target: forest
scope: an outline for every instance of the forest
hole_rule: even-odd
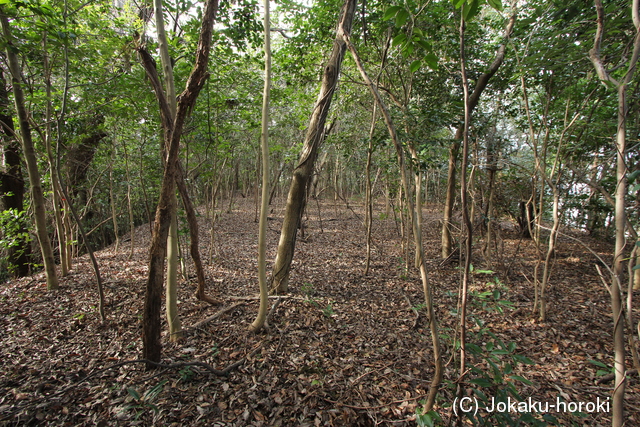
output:
[[[640,0],[233,0],[0,0],[0,329],[0,425],[103,426],[116,425],[295,426],[640,426],[640,310],[634,300],[640,292],[640,13]]]

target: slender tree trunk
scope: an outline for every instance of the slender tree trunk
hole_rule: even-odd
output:
[[[171,199],[175,193],[175,184],[181,132],[188,114],[191,110],[208,76],[207,69],[213,24],[218,6],[217,0],[208,0],[204,12],[194,67],[187,81],[186,87],[178,99],[176,114],[171,126],[172,115],[156,74],[151,71],[155,69],[152,58],[142,47],[138,49],[159,103],[165,136],[167,155],[159,200],[156,212],[150,250],[149,272],[146,287],[143,320],[143,357],[153,362],[159,362],[161,357],[160,322],[161,296],[165,262],[167,239],[171,217]],[[146,369],[153,369],[154,365],[148,364]]]
[[[146,187],[144,179],[144,168],[143,155],[144,151],[143,150],[144,142],[146,142],[146,138],[140,146],[140,168],[139,173],[140,187],[142,188],[145,205],[149,227],[150,234],[153,229],[152,227],[153,217],[151,213],[151,209],[150,209],[148,196],[146,191]]]
[[[52,136],[52,103],[51,72],[47,50],[47,38],[45,33],[43,40],[43,61],[45,81],[46,105],[45,117],[46,123],[46,129],[43,138],[45,145],[50,172],[52,187],[52,203],[53,207],[56,231],[58,238],[58,244],[61,272],[62,277],[67,276],[71,267],[69,262],[70,258],[66,255],[69,248],[66,239],[66,235],[63,220],[62,208],[61,207],[64,203],[57,171],[56,158],[53,153],[51,138]]]
[[[634,280],[634,284],[633,289],[636,290],[640,290],[640,255],[636,255],[635,262],[635,269],[633,272]]]
[[[450,256],[453,250],[453,240],[451,232],[451,222],[456,191],[456,164],[460,149],[460,141],[462,138],[463,126],[459,126],[457,130],[452,144],[449,150],[448,169],[447,185],[445,195],[445,201],[442,230],[442,258],[445,259]],[[469,97],[469,109],[471,114],[477,105],[483,92],[492,76],[496,73],[504,60],[506,48],[506,42],[511,35],[516,18],[514,13],[508,21],[503,37],[505,41],[498,49],[494,60],[487,71],[479,77],[476,82],[474,90]]]
[[[466,334],[467,330],[466,325],[468,288],[470,279],[470,270],[472,254],[473,234],[473,229],[471,220],[469,214],[467,174],[469,153],[469,133],[471,117],[471,112],[469,94],[469,84],[467,76],[465,46],[465,20],[461,16],[460,31],[460,55],[464,108],[463,138],[461,168],[461,182],[460,186],[461,202],[464,230],[463,236],[464,248],[464,258],[460,296],[460,356],[459,379],[457,393],[458,398],[463,398],[463,389],[462,384],[467,370],[466,363]],[[463,417],[459,416],[456,423],[461,426]],[[461,249],[461,256],[463,252]]]
[[[171,216],[167,240],[167,252],[166,293],[165,297],[166,303],[167,320],[169,325],[171,342],[181,339],[181,324],[177,308],[177,292],[178,282],[177,278],[179,245],[177,227],[177,198],[174,190],[167,206],[171,211]],[[158,49],[160,54],[166,94],[166,98],[171,116],[169,121],[174,122],[176,113],[176,93],[171,59],[169,55],[168,42],[164,26],[163,0],[154,0],[155,17],[158,36]],[[168,147],[163,147],[163,154],[168,151]],[[171,132],[165,128],[164,133]]]
[[[366,167],[365,170],[366,178],[365,201],[365,212],[366,251],[366,258],[364,276],[368,275],[370,267],[371,255],[371,240],[373,216],[372,184],[371,181],[371,167],[373,152],[373,135],[377,118],[376,115],[377,104],[374,103],[368,143]]]
[[[605,11],[601,0],[595,0],[597,15],[597,29],[594,41],[594,47],[589,51],[590,58],[599,77],[603,82],[612,84],[617,88],[618,100],[618,124],[616,136],[616,170],[617,184],[615,194],[615,251],[613,263],[613,271],[612,284],[610,288],[613,323],[615,383],[612,398],[612,427],[620,427],[625,424],[624,407],[624,399],[626,383],[625,350],[623,310],[620,287],[623,269],[623,262],[625,254],[625,228],[627,224],[625,198],[627,191],[627,169],[625,161],[626,151],[626,125],[627,107],[626,96],[627,88],[633,76],[640,53],[640,0],[633,0],[631,5],[632,18],[636,33],[634,38],[632,55],[627,62],[627,70],[622,79],[618,81],[610,75],[603,62],[600,55],[604,28]]]
[[[287,292],[290,270],[295,248],[296,238],[304,208],[308,184],[312,174],[319,147],[324,137],[324,127],[331,103],[333,95],[337,85],[342,62],[346,49],[343,39],[339,35],[335,38],[333,49],[328,62],[325,66],[320,92],[312,114],[298,164],[294,170],[286,205],[285,214],[272,275],[271,291],[281,295]],[[345,0],[338,27],[350,31],[355,9],[356,0]]]
[[[439,386],[443,376],[443,365],[440,350],[438,326],[434,308],[431,287],[428,281],[426,266],[423,253],[422,236],[417,223],[409,181],[407,177],[403,148],[398,138],[389,112],[376,87],[367,74],[354,46],[351,42],[348,29],[340,26],[337,34],[342,37],[354,60],[363,80],[370,90],[383,116],[387,128],[394,145],[401,175],[402,187],[405,193],[405,198],[412,223],[415,246],[420,255],[420,272],[431,335],[434,354],[435,371],[425,405],[425,412],[429,412],[433,407]]]
[[[551,269],[551,259],[555,252],[558,231],[560,224],[559,204],[560,200],[559,190],[558,190],[557,183],[552,186],[553,196],[553,223],[551,233],[549,237],[548,248],[545,259],[542,277],[539,290],[539,317],[541,322],[545,322],[547,317],[546,302],[546,290],[548,285]]]
[[[173,196],[170,201],[170,208],[173,212],[171,216],[167,244],[167,253],[166,290],[165,301],[167,321],[169,328],[169,341],[179,341],[182,337],[181,321],[179,315],[177,303],[177,296],[178,282],[177,278],[179,245],[177,230],[177,215],[175,214],[177,210],[177,201],[174,190]]]
[[[489,266],[493,265],[493,258],[494,254],[492,252],[494,244],[494,195],[495,191],[494,188],[496,172],[496,166],[490,162],[488,172],[488,191],[487,202],[484,215],[485,215],[487,227],[486,230],[484,250],[484,256]]]
[[[415,220],[417,223],[417,228],[421,233],[422,227],[422,203],[422,171],[419,169],[414,173],[415,181]],[[417,166],[419,168],[419,160],[416,148],[413,142],[409,142],[408,145],[409,152],[414,162]],[[420,268],[420,253],[422,252],[416,249],[414,263],[416,269]]]
[[[47,231],[46,210],[45,201],[41,184],[40,174],[38,170],[36,153],[32,139],[27,110],[25,105],[21,82],[22,76],[18,57],[16,53],[17,49],[14,45],[8,18],[5,13],[4,6],[0,6],[0,20],[6,45],[6,53],[12,77],[12,81],[16,111],[18,116],[25,161],[26,162],[31,188],[31,194],[37,235],[43,259],[48,290],[56,290],[59,286],[51,242]]]
[[[250,326],[250,330],[256,332],[262,329],[266,321],[268,306],[268,286],[266,272],[266,245],[267,217],[269,201],[269,146],[268,142],[269,136],[269,108],[271,77],[270,20],[270,0],[264,0],[264,42],[265,64],[265,77],[263,94],[262,117],[262,121],[261,125],[262,129],[261,147],[262,167],[262,182],[261,203],[259,225],[258,250],[258,259],[260,302],[259,311],[257,317]]]
[[[453,251],[453,241],[452,226],[453,207],[455,202],[456,192],[456,166],[460,148],[459,138],[456,138],[449,149],[448,162],[447,183],[445,193],[445,198],[441,242],[441,255],[444,260],[449,257]]]
[[[274,197],[279,185],[279,181],[286,164],[284,160],[275,178],[269,194],[268,205],[271,205]]]
[[[199,230],[195,208],[192,204],[184,178],[184,172],[178,163],[176,176],[178,189],[184,206],[190,233],[190,252],[196,271],[197,282],[196,299],[215,305],[221,303],[216,299],[207,295],[205,289],[205,276],[200,255]]]
[[[110,205],[112,217],[112,221],[114,229],[115,241],[115,247],[114,251],[117,253],[119,249],[120,240],[119,233],[115,195],[114,196],[113,185],[114,180],[113,175],[113,165],[115,161],[116,154],[115,153],[115,147],[112,147],[112,151],[109,166],[109,191]]]
[[[132,206],[131,185],[131,181],[129,161],[128,150],[127,152],[126,141],[123,144],[123,149],[125,164],[126,175],[127,185],[127,205],[129,216],[130,242],[130,248],[129,259],[133,258],[135,247],[135,228],[134,215]]]

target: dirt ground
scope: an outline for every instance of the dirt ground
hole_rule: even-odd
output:
[[[253,200],[237,199],[230,211],[221,214],[215,226],[215,242],[210,244],[210,221],[201,216],[201,254],[206,266],[208,293],[221,299],[221,306],[211,306],[195,300],[195,271],[187,261],[187,281],[181,280],[179,309],[185,333],[182,341],[170,344],[164,335],[163,363],[173,366],[145,372],[143,363],[123,363],[141,358],[141,322],[150,235],[148,224],[136,229],[134,255],[129,259],[131,240],[126,235],[117,252],[113,246],[96,253],[105,285],[107,323],[102,324],[97,313],[97,288],[87,256],[76,259],[73,271],[62,280],[59,292],[47,292],[43,273],[0,285],[0,425],[15,425],[330,426],[416,426],[416,413],[428,393],[433,373],[433,355],[420,278],[412,265],[407,273],[398,224],[382,205],[375,207],[371,271],[364,276],[366,248],[361,203],[310,202],[304,235],[298,238],[290,284],[291,293],[281,299],[273,298],[268,331],[253,335],[247,330],[257,313],[257,224]],[[470,368],[463,384],[467,396],[505,397],[511,385],[525,402],[586,404],[580,414],[549,409],[559,425],[610,426],[610,413],[594,406],[610,397],[613,383],[597,381],[612,367],[612,325],[608,294],[595,269],[596,257],[575,241],[561,235],[548,291],[548,320],[542,324],[532,312],[534,293],[532,283],[536,257],[532,241],[519,238],[508,220],[500,226],[497,252],[489,266],[481,254],[482,239],[476,239],[469,313]],[[440,263],[440,210],[424,207],[424,234],[429,280],[433,290],[445,364],[445,380],[440,387],[436,409],[446,425],[451,419],[459,362],[454,340],[458,332],[457,302],[460,273],[456,261]],[[637,375],[629,375],[626,398],[627,426],[640,425],[640,391]],[[282,221],[283,200],[276,201],[269,216],[268,259],[273,260]],[[565,230],[571,237],[578,238],[608,262],[611,258],[610,243]],[[221,370],[237,363],[226,377],[209,372],[204,364]],[[484,412],[485,425],[499,425],[499,414]],[[513,426],[520,414],[512,413]]]

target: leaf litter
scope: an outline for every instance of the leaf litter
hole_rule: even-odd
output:
[[[374,220],[371,272],[364,277],[365,249],[362,207],[348,208],[325,201],[305,215],[305,233],[298,238],[290,282],[290,295],[272,299],[268,331],[253,335],[247,331],[257,312],[257,226],[253,202],[240,199],[216,220],[214,249],[209,252],[210,220],[200,216],[201,255],[207,272],[207,292],[224,301],[218,308],[195,300],[195,271],[187,261],[179,292],[179,307],[185,338],[174,344],[163,335],[163,364],[174,367],[145,371],[141,363],[123,363],[141,358],[141,322],[150,235],[147,224],[136,229],[134,256],[129,260],[130,238],[115,252],[112,246],[96,253],[105,283],[107,323],[101,324],[96,308],[97,294],[91,266],[86,255],[79,258],[57,292],[48,292],[43,273],[5,283],[0,289],[0,327],[5,332],[0,339],[0,425],[69,425],[336,426],[415,425],[416,410],[428,393],[433,371],[433,360],[420,280],[416,271],[405,272],[401,239],[393,217]],[[520,239],[509,224],[502,227],[500,252],[494,257],[495,272],[473,274],[471,315],[505,343],[515,343],[516,353],[530,359],[534,364],[517,366],[513,374],[529,381],[517,384],[520,396],[542,402],[555,402],[558,397],[570,402],[590,402],[610,396],[612,384],[597,381],[612,363],[612,325],[608,296],[593,265],[596,259],[575,241],[560,237],[548,294],[550,319],[541,324],[531,310],[534,293],[530,282],[535,264],[535,249],[531,241]],[[453,337],[457,332],[457,298],[460,273],[455,263],[441,264],[439,229],[425,226],[425,251],[446,362],[445,379],[455,381],[457,377]],[[629,376],[625,408],[629,425],[640,423],[640,395],[637,376]],[[283,202],[278,201],[269,217],[268,259],[274,260],[282,220]],[[610,413],[589,413],[586,418],[556,413],[560,425],[610,425]],[[455,388],[442,384],[436,408],[446,420],[450,415]],[[611,244],[575,233],[601,256],[611,258]],[[482,295],[494,294],[497,287],[505,309],[494,310],[482,305]],[[435,224],[441,212],[425,207],[426,224]],[[241,363],[226,375],[211,374],[203,365],[220,370]],[[476,248],[473,263],[483,267],[481,252]],[[471,359],[476,366],[484,366],[484,360]]]

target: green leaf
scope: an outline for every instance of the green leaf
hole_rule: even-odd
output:
[[[518,361],[520,363],[531,365],[535,364],[534,363],[532,360],[525,356],[519,355],[520,354],[515,354],[512,356],[514,360]]]
[[[417,41],[418,44],[428,51],[431,51],[432,47],[431,43],[424,39],[421,39]]]
[[[414,60],[410,66],[410,70],[413,74],[414,73],[418,70],[419,70],[422,64],[422,61],[420,60]]]
[[[528,385],[532,385],[533,383],[525,378],[521,376],[517,375],[512,375],[509,377],[513,380],[516,380]]]
[[[470,21],[478,14],[480,10],[479,5],[479,0],[473,0],[469,3],[464,4],[462,11],[463,16],[466,22]]]
[[[456,9],[458,9],[467,1],[465,0],[452,0],[452,2],[454,5]]]
[[[609,367],[605,364],[602,362],[590,359],[589,358],[588,362],[594,365],[602,368],[609,369]]]
[[[632,270],[640,270],[640,264],[637,265],[632,268]]]
[[[396,15],[396,27],[400,28],[400,27],[404,26],[404,25],[409,17],[410,16],[408,11],[407,10],[403,8],[403,9],[399,10]]]
[[[635,170],[631,173],[629,174],[628,178],[627,178],[629,182],[634,181],[639,175],[640,177],[640,168],[639,170]]]
[[[427,53],[429,54],[425,55],[424,60],[426,63],[432,70],[437,71],[438,67],[438,58],[435,54],[431,53]]]
[[[396,15],[397,12],[404,8],[401,6],[390,6],[386,11],[383,16],[383,21],[389,20]]]
[[[466,349],[467,349],[473,354],[481,354],[482,352],[481,348],[477,345],[472,343],[467,343],[466,345]]]
[[[501,0],[487,0],[488,4],[492,7],[498,11],[502,11],[503,10],[503,6]]]
[[[405,42],[407,38],[406,34],[402,33],[394,37],[392,41],[392,46],[396,46],[401,44]]]
[[[475,379],[471,379],[469,382],[477,385],[483,387],[490,387],[492,386],[492,382],[484,378],[477,378]]]
[[[135,400],[139,401],[141,398],[140,394],[134,389],[135,388],[130,387],[126,389],[128,390],[127,391]]]

